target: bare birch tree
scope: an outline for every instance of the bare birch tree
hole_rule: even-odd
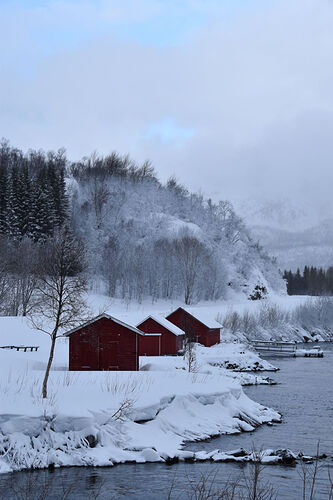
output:
[[[91,186],[90,191],[96,219],[96,223],[97,229],[100,229],[105,215],[105,208],[110,195],[110,193],[105,181],[105,180],[99,178],[95,176],[95,177]]]
[[[208,253],[203,243],[189,233],[185,231],[180,235],[180,238],[174,241],[174,252],[180,268],[180,272],[184,289],[184,296],[185,304],[189,304],[192,302],[196,283],[201,270],[201,265],[208,257]]]
[[[191,337],[187,337],[185,338],[184,347],[184,360],[186,361],[187,369],[188,372],[191,373],[195,372],[197,369],[196,348],[196,344]]]
[[[13,261],[11,264],[13,268],[13,281],[15,281],[15,288],[17,289],[18,297],[18,314],[20,313],[25,317],[33,307],[37,285],[36,264],[38,261],[38,246],[31,240],[27,238],[20,241],[16,247],[14,252]]]
[[[39,265],[38,302],[31,318],[34,327],[44,332],[50,336],[51,342],[50,351],[42,387],[42,397],[47,399],[47,384],[53,360],[56,341],[61,334],[81,322],[86,311],[86,306],[83,296],[87,288],[86,278],[83,273],[85,269],[85,251],[82,243],[71,235],[70,230],[66,228],[56,232],[53,237],[42,247]]]
[[[5,266],[1,262],[0,267],[0,313],[4,313],[4,310],[9,289],[9,280],[7,271]]]

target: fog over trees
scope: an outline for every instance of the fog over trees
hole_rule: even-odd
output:
[[[2,314],[26,314],[34,305],[35,289],[37,285],[41,250],[57,229],[68,226],[76,238],[85,244],[88,264],[86,275],[91,290],[128,300],[180,298],[189,303],[205,300],[213,300],[224,297],[228,286],[237,289],[259,285],[282,290],[285,285],[274,261],[251,238],[244,224],[228,201],[205,200],[201,194],[190,192],[172,176],[164,185],[158,179],[154,169],[148,161],[139,166],[128,157],[114,152],[102,158],[95,153],[76,162],[68,161],[64,149],[57,152],[29,151],[25,153],[2,141],[0,151],[0,308]]]

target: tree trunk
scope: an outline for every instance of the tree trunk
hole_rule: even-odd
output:
[[[186,285],[185,288],[185,303],[186,305],[190,305],[191,300],[190,302],[191,291],[189,285]]]
[[[53,360],[57,332],[54,330],[52,333],[51,341],[51,345],[49,357],[46,370],[44,377],[42,391],[42,395],[43,399],[47,398],[47,387],[49,375]]]

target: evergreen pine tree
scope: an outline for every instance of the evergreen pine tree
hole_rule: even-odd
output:
[[[321,267],[318,272],[317,279],[317,294],[322,295],[324,295],[325,294],[327,289],[326,284],[326,277],[325,272]]]
[[[295,294],[302,294],[304,293],[303,282],[302,277],[300,273],[300,269],[298,267],[294,278],[294,288]]]
[[[316,279],[317,271],[315,267],[311,266],[309,274],[309,294],[312,295],[316,295]]]
[[[68,196],[66,191],[66,187],[64,170],[65,169],[61,168],[58,174],[57,184],[58,192],[58,199],[59,201],[57,207],[57,225],[61,227],[63,226],[68,218],[69,210],[69,203]]]
[[[53,206],[54,214],[54,223],[56,227],[62,227],[68,216],[68,198],[66,192],[66,187],[64,173],[66,162],[64,150],[59,150],[57,154],[51,153],[48,154],[48,161],[47,178]]]
[[[31,221],[32,217],[31,208],[31,185],[28,167],[24,165],[19,174],[18,182],[18,186],[20,194],[20,197],[18,211],[18,215],[20,219],[20,233],[22,237],[29,235],[30,231]]]
[[[0,234],[6,234],[8,229],[7,224],[7,216],[8,194],[8,180],[7,169],[6,165],[2,165],[0,164]]]
[[[308,266],[305,266],[304,268],[303,275],[304,281],[305,293],[307,294],[309,293],[310,285],[310,271]]]
[[[21,219],[20,206],[21,198],[19,178],[19,171],[17,166],[13,166],[9,178],[8,198],[7,213],[7,234],[14,239],[20,239],[22,235],[21,232]]]
[[[52,201],[52,196],[49,190],[44,170],[41,170],[35,180],[33,184],[31,199],[31,217],[29,235],[31,237],[36,241],[45,239],[53,233],[54,225],[54,205]]]
[[[326,285],[328,293],[332,295],[333,293],[333,267],[329,267],[327,270],[326,275]]]

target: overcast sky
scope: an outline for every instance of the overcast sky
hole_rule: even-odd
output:
[[[33,148],[55,149],[64,146],[73,160],[95,150],[104,154],[114,150],[129,154],[139,161],[151,159],[162,180],[173,174],[196,191],[200,189],[207,195],[222,198],[294,196],[317,209],[331,203],[333,180],[333,0],[85,0],[42,1],[32,0],[0,0],[0,77],[0,136],[8,138],[13,145],[26,149]]]

